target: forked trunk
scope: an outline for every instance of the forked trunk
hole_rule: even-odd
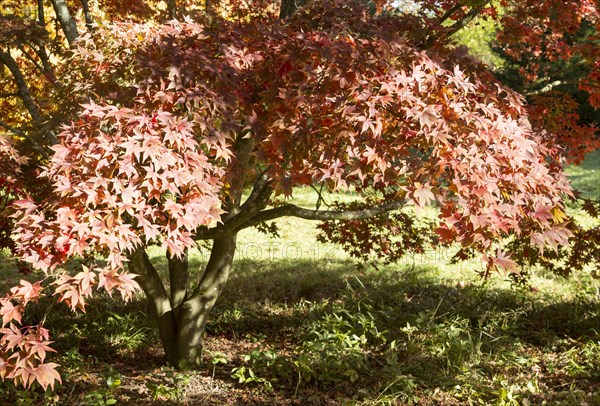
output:
[[[205,327],[211,310],[221,293],[231,272],[237,237],[231,236],[214,240],[209,261],[194,291],[188,288],[188,264],[187,257],[169,259],[169,272],[170,288],[168,292],[163,283],[160,276],[143,249],[136,251],[130,256],[129,267],[131,272],[140,276],[136,279],[144,291],[155,312],[160,336],[168,362],[175,367],[183,369],[193,368],[200,365]]]
[[[231,272],[236,243],[235,236],[223,239],[214,240],[210,258],[198,287],[182,304],[177,323],[177,346],[176,350],[177,366],[181,368],[192,368],[200,364],[205,329],[210,311],[221,294]]]

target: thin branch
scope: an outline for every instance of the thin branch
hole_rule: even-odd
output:
[[[6,123],[1,120],[0,121],[0,127],[3,127],[9,131],[15,134],[16,135],[25,137],[24,136],[26,135],[22,131],[14,127],[13,127]]]
[[[30,54],[30,53],[25,50],[23,46],[19,45],[18,48],[21,52],[35,67],[43,76],[46,73],[44,69]]]
[[[464,5],[464,4],[460,2],[458,3],[448,10],[447,10],[445,14],[440,17],[437,24],[441,25],[446,21],[452,17],[452,15],[459,11]]]
[[[462,18],[449,27],[449,30],[447,34],[449,36],[453,34],[463,28],[475,18],[479,15],[485,6],[491,2],[491,0],[484,0],[478,7],[473,7],[469,13],[468,13]]]
[[[37,8],[38,20],[41,25],[44,26],[46,25],[45,20],[44,9],[43,0],[37,0]]]
[[[38,44],[39,48],[37,49],[30,44],[30,46],[38,56],[42,62],[42,64],[48,76],[48,80],[55,86],[60,87],[60,82],[56,78],[54,71],[49,61],[49,57],[43,44]]]
[[[48,158],[48,154],[39,144],[35,139],[21,130],[14,127],[8,124],[1,120],[0,121],[0,127],[2,127],[16,135],[25,139],[30,142],[34,150],[41,154],[44,158]]]
[[[80,0],[80,1],[82,5],[86,28],[87,28],[89,32],[93,32],[94,27],[93,24],[93,20],[90,13],[89,5],[88,0]]]
[[[492,0],[484,0],[477,5],[472,7],[470,11],[464,16],[455,22],[450,26],[440,30],[439,34],[434,34],[426,38],[422,47],[426,49],[431,47],[435,42],[443,36],[449,37],[464,27],[481,13],[484,7],[488,5]],[[444,14],[439,21],[440,25],[449,19],[454,14],[464,6],[460,2]]]
[[[555,80],[549,83],[548,83],[539,89],[533,89],[525,91],[522,95],[529,96],[534,96],[549,92],[555,88],[562,85],[574,85],[579,84],[577,80]]]
[[[316,204],[315,203],[316,210],[319,210],[322,203],[325,203],[326,206],[328,206],[323,197],[323,192],[322,194],[325,184],[321,182],[320,188],[318,189],[312,184],[309,185],[311,189],[312,189],[317,193],[318,197]]]

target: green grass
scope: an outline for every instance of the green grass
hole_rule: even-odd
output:
[[[86,314],[72,314],[59,304],[50,312],[47,325],[52,331],[59,354],[51,358],[62,365],[63,383],[54,397],[37,389],[15,391],[8,382],[0,384],[0,399],[11,404],[102,404],[114,399],[123,404],[338,404],[501,405],[544,404],[561,405],[600,404],[600,284],[587,273],[578,273],[567,279],[532,269],[531,289],[516,288],[499,275],[484,282],[475,273],[482,266],[476,261],[448,266],[448,253],[438,251],[404,259],[401,263],[375,267],[358,264],[337,247],[315,242],[315,224],[295,219],[278,220],[280,240],[246,229],[240,234],[234,272],[214,310],[207,331],[205,369],[183,375],[162,367],[162,354],[150,312],[142,297],[127,305],[100,294],[89,303]],[[589,196],[599,193],[600,154],[594,154],[580,167],[568,169],[575,186]],[[4,291],[19,279],[7,257],[0,266]],[[311,190],[300,190],[294,197],[296,203],[309,207],[317,200]],[[27,321],[34,322],[46,315],[46,302],[29,312]],[[207,261],[208,250],[198,249],[190,260],[196,268]],[[167,266],[159,249],[149,251],[163,273]],[[352,194],[343,194],[338,199],[352,199]]]
[[[581,165],[568,167],[566,172],[571,182],[572,186],[583,198],[596,199],[600,199],[600,151],[596,151],[587,155],[585,160]],[[569,204],[567,208],[567,214],[573,218],[581,225],[586,228],[598,226],[600,222],[597,218],[593,218],[587,213],[580,209],[579,204]]]
[[[567,170],[573,188],[581,193],[583,197],[596,199],[600,197],[600,151],[595,151],[595,152],[588,154],[582,164],[578,166],[570,166]]]

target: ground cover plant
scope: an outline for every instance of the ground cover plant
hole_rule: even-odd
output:
[[[580,208],[596,219],[600,210],[597,199],[581,198],[571,188],[563,170],[566,160],[576,162],[599,145],[592,111],[597,104],[595,55],[596,3],[550,2],[539,11],[508,2],[421,1],[411,14],[387,2],[313,0],[305,3],[257,4],[209,2],[182,19],[175,0],[165,4],[169,21],[139,14],[127,22],[94,21],[88,2],[81,1],[84,34],[64,1],[55,0],[55,31],[47,31],[44,1],[37,1],[35,22],[12,5],[1,21],[0,63],[9,80],[8,107],[24,114],[7,114],[13,124],[0,121],[7,134],[0,141],[2,242],[18,260],[24,277],[1,298],[0,377],[26,389],[22,396],[35,396],[34,384],[52,392],[83,357],[79,349],[65,348],[71,338],[92,333],[64,313],[94,311],[107,317],[88,345],[115,349],[117,358],[159,340],[161,361],[171,366],[145,385],[153,399],[181,400],[189,369],[206,368],[204,339],[210,313],[227,285],[237,254],[241,268],[258,266],[263,255],[284,255],[280,267],[306,263],[306,249],[319,264],[326,254],[337,254],[327,267],[334,276],[338,267],[355,269],[342,275],[347,291],[339,290],[334,279],[323,289],[332,296],[299,332],[304,344],[288,351],[252,349],[230,371],[237,381],[272,391],[283,388],[344,388],[371,370],[373,382],[386,382],[387,388],[357,390],[386,398],[400,381],[408,394],[414,372],[394,383],[385,381],[385,371],[396,371],[399,340],[406,334],[411,340],[424,325],[419,319],[394,319],[393,312],[382,308],[387,295],[372,300],[359,288],[382,290],[393,281],[371,279],[408,256],[423,255],[433,246],[446,249],[455,262],[483,261],[477,269],[485,279],[497,272],[511,279],[515,287],[540,290],[531,283],[539,268],[556,275],[580,274],[600,262],[598,226],[573,222],[567,213],[583,219]],[[451,37],[478,15],[495,19],[503,29],[497,35],[512,69],[516,66],[521,83],[504,82],[528,95],[526,100],[455,46]],[[320,221],[314,245],[241,240],[256,231],[275,237],[284,230],[277,221],[288,217]],[[433,363],[445,358],[451,367],[466,362],[460,326],[467,322],[456,315],[457,345],[426,341],[422,346],[439,352],[422,358]],[[86,393],[86,403],[115,404],[124,379],[112,366],[105,371],[105,386]],[[148,303],[142,313],[102,309],[106,295],[133,301],[141,289]],[[551,83],[559,59],[578,64],[576,102],[572,83],[565,88]],[[61,377],[53,352],[67,350],[74,367]],[[214,374],[230,361],[217,350],[209,359]],[[27,65],[46,79],[28,86],[23,74]],[[499,400],[510,402],[516,395],[502,387]],[[237,321],[246,309],[234,307],[228,316]],[[203,259],[193,252],[198,245],[210,253]],[[69,320],[67,333],[61,332],[60,320]],[[405,324],[399,334],[390,329],[397,323]],[[531,61],[532,56],[544,58],[543,66]],[[304,286],[300,298],[314,294]],[[340,246],[351,255],[337,257]],[[316,234],[295,224],[295,231]],[[555,19],[558,11],[573,18]],[[409,271],[396,277],[413,280]],[[302,195],[312,203],[297,204]],[[45,45],[54,34],[55,47]],[[324,290],[314,281],[313,292]]]

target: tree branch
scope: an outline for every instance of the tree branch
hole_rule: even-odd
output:
[[[34,66],[43,76],[46,73],[44,68],[25,50],[23,46],[19,45],[18,48],[21,52]]]
[[[562,80],[558,79],[546,84],[542,88],[538,89],[531,89],[524,92],[523,93],[524,96],[534,96],[549,92],[555,88],[562,85],[575,85],[579,83],[576,79],[571,81],[567,80]]]
[[[77,26],[75,20],[71,16],[66,3],[65,0],[52,0],[53,8],[54,6],[55,13],[70,46],[73,46],[74,42],[75,42],[79,35],[77,30]]]
[[[439,34],[433,34],[427,37],[422,46],[426,49],[431,47],[435,42],[443,36],[448,37],[452,35],[464,27],[475,18],[476,18],[486,5],[487,6],[492,0],[482,0],[478,5],[474,5],[468,13],[450,26],[440,30]],[[458,3],[450,9],[443,15],[438,19],[439,26],[449,19],[464,6],[462,3]]]
[[[477,16],[483,9],[487,5],[492,1],[490,0],[484,0],[481,4],[472,8],[464,17],[457,21],[451,26],[450,26],[446,36],[450,36],[456,32],[463,28]]]
[[[30,46],[38,56],[40,59],[48,77],[48,80],[55,86],[59,87],[62,85],[57,80],[52,67],[49,60],[49,57],[45,49],[44,44],[38,44],[39,48],[37,49],[30,44]]]
[[[170,21],[171,20],[175,19],[177,16],[177,7],[176,0],[167,0],[166,2],[167,4],[167,8]]]
[[[236,231],[256,225],[263,222],[286,216],[297,217],[309,220],[329,221],[330,220],[358,220],[371,218],[395,210],[399,209],[405,206],[405,201],[393,201],[368,209],[360,210],[338,211],[325,211],[303,208],[292,204],[288,204],[261,212],[244,223]]]
[[[447,10],[445,14],[440,17],[437,24],[441,25],[446,21],[452,17],[452,15],[459,11],[465,5],[461,2],[458,3],[448,10]]]
[[[199,240],[216,238],[217,235],[225,236],[235,233],[240,225],[247,221],[266,207],[268,203],[273,190],[270,185],[271,181],[267,174],[267,169],[259,176],[254,185],[250,195],[239,208],[236,213],[230,216],[226,215],[222,218],[223,223],[216,227],[211,229],[204,228],[196,233],[195,239]]]
[[[37,126],[41,126],[44,120],[35,103],[31,95],[22,73],[18,65],[10,53],[0,49],[0,61],[8,68],[12,75],[18,91],[19,95],[22,100],[25,107],[28,111],[33,120]]]
[[[253,213],[250,215],[254,215],[264,208],[268,202],[273,190],[270,185],[272,181],[267,174],[267,170],[265,170],[258,178],[255,183],[252,191],[250,195],[240,207],[240,214],[246,212]]]
[[[19,96],[32,119],[35,127],[42,130],[39,137],[26,136],[23,132],[14,131],[15,129],[6,125],[3,126],[18,135],[27,138],[34,146],[37,149],[45,155],[42,146],[48,143],[52,145],[58,142],[54,133],[44,126],[44,119],[32,97],[23,75],[19,67],[11,54],[0,49],[0,64],[6,66],[12,74]]]
[[[45,20],[44,9],[43,0],[37,0],[37,8],[38,20],[41,25],[44,26],[46,25]]]
[[[34,150],[40,153],[44,158],[48,158],[47,150],[46,152],[35,139],[21,130],[14,127],[8,124],[1,120],[0,121],[0,127],[2,127],[16,135],[25,139],[30,142]]]
[[[87,28],[89,32],[92,32],[94,28],[93,25],[93,20],[90,12],[88,0],[80,0],[80,1],[82,5],[86,28]]]
[[[326,206],[328,206],[323,197],[323,192],[322,194],[325,185],[323,182],[318,190],[317,189],[313,184],[308,185],[317,193],[318,197],[316,204],[315,203],[316,210],[320,210],[319,209],[322,203],[325,203]]]
[[[13,127],[6,123],[1,120],[0,121],[0,127],[3,127],[9,131],[15,134],[16,135],[25,137],[24,136],[26,135],[22,131],[14,127]]]

